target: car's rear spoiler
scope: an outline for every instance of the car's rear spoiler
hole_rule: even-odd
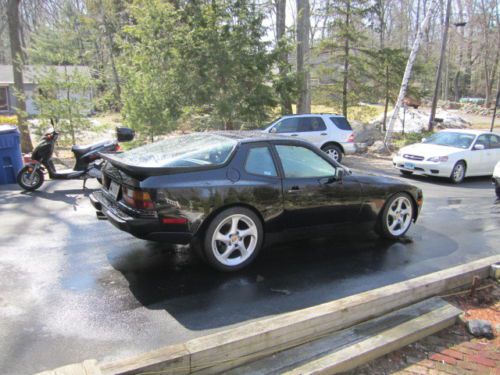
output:
[[[203,170],[207,170],[216,169],[224,167],[227,163],[220,165],[214,165],[190,167],[177,167],[173,168],[165,167],[151,167],[137,166],[125,163],[115,157],[116,153],[100,153],[99,155],[105,160],[112,164],[113,166],[131,176],[138,179],[143,179],[147,177],[154,176],[177,173],[182,173],[198,171]]]

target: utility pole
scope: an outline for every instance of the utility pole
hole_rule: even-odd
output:
[[[438,99],[440,87],[442,71],[444,60],[446,53],[449,25],[451,9],[451,0],[447,0],[447,5],[446,9],[445,22],[442,39],[439,64],[438,65],[436,76],[435,88],[432,103],[428,129],[432,132],[434,125],[435,117]]]

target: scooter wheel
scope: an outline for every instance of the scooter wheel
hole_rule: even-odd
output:
[[[33,191],[39,188],[43,184],[44,180],[44,176],[43,172],[39,169],[33,172],[30,172],[29,169],[33,167],[28,166],[24,166],[20,171],[17,176],[17,183],[24,189],[29,191]],[[30,178],[33,173],[35,173],[31,182],[30,183]]]

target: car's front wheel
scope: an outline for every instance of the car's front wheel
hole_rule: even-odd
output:
[[[466,166],[464,162],[460,161],[455,164],[455,165],[451,173],[450,178],[451,182],[457,184],[461,183],[464,179],[465,178]]]
[[[211,222],[206,230],[203,243],[203,251],[206,260],[215,268],[222,271],[236,271],[241,269],[250,264],[255,258],[262,247],[263,239],[263,227],[261,221],[257,215],[249,209],[242,207],[234,207],[223,211],[216,216]]]
[[[414,173],[412,171],[408,171],[406,170],[400,169],[400,173],[404,176],[410,176]]]
[[[397,193],[387,200],[376,227],[378,234],[385,238],[392,239],[396,239],[404,235],[408,230],[410,228],[413,217],[414,208],[410,197],[405,193]]]
[[[323,151],[330,157],[334,160],[338,162],[341,162],[343,154],[342,155],[342,150],[338,146],[331,144],[323,147],[322,150]]]

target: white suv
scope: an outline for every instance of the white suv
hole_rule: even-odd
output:
[[[355,152],[354,135],[353,131],[348,121],[344,116],[333,114],[304,114],[300,115],[290,115],[284,116],[275,121],[263,131],[266,132],[297,137],[301,138],[315,145],[325,152],[336,161],[340,162],[344,154],[352,154]]]

